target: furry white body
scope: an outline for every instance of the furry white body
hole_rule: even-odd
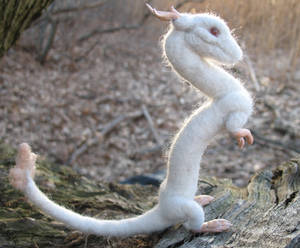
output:
[[[233,134],[239,133],[252,111],[252,100],[248,93],[237,79],[215,64],[213,60],[222,63],[234,63],[242,57],[242,53],[226,25],[220,18],[206,14],[194,15],[184,14],[179,18],[174,20],[170,30],[164,40],[164,51],[167,59],[178,74],[209,97],[210,101],[203,107],[195,111],[193,115],[187,120],[175,138],[169,153],[168,167],[166,179],[161,185],[159,193],[159,202],[156,207],[140,216],[128,219],[107,221],[83,216],[66,209],[49,200],[38,188],[32,178],[35,158],[28,145],[21,145],[16,167],[12,169],[10,177],[13,185],[24,192],[30,201],[54,218],[80,231],[97,235],[126,236],[142,233],[149,233],[161,230],[175,224],[182,223],[187,229],[195,231],[221,231],[229,228],[229,223],[222,221],[211,222],[220,225],[214,229],[204,228],[204,226],[208,227],[210,222],[204,225],[204,213],[202,207],[194,199],[197,189],[199,170],[202,155],[206,147],[216,134],[226,129]],[[213,37],[206,37],[207,33],[200,29],[214,25],[221,30],[221,41],[215,41]],[[245,135],[238,138],[243,139]]]
[[[185,225],[188,229],[199,230],[204,221],[204,215],[201,206],[195,204],[194,198],[196,193],[201,159],[203,153],[207,146],[214,137],[225,129],[233,133],[242,127],[246,122],[252,111],[252,100],[249,94],[237,79],[221,68],[201,56],[190,47],[186,45],[188,39],[190,38],[185,31],[174,31],[171,29],[164,39],[164,43],[165,55],[175,71],[183,78],[210,98],[207,104],[197,110],[192,114],[178,133],[170,150],[168,165],[168,171],[166,179],[162,184],[160,190],[160,204],[164,203],[166,211],[166,215],[176,215],[186,221]],[[187,209],[181,213],[179,209]],[[178,209],[173,208],[177,203]]]

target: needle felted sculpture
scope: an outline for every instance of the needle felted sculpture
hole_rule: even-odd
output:
[[[221,18],[208,14],[194,14],[180,13],[173,8],[170,12],[158,11],[147,5],[154,16],[164,21],[170,21],[170,28],[163,40],[164,55],[176,73],[210,98],[209,102],[204,106],[198,109],[190,116],[176,136],[173,142],[169,153],[167,175],[160,187],[158,204],[154,208],[140,216],[121,220],[102,220],[80,215],[55,203],[39,190],[33,179],[35,167],[36,156],[27,144],[20,145],[15,167],[10,170],[10,180],[13,186],[22,191],[31,202],[47,214],[75,229],[90,234],[116,236],[128,236],[138,234],[149,233],[162,230],[170,226],[180,223],[186,228],[194,232],[220,232],[228,230],[232,224],[228,221],[223,219],[216,219],[206,223],[202,206],[207,204],[214,199],[206,194],[195,197],[199,173],[199,168],[203,152],[215,135],[227,130],[237,139],[239,147],[243,147],[246,141],[250,144],[254,143],[250,130],[243,128],[252,111],[252,100],[249,94],[239,81],[222,68],[222,64],[231,65],[239,61],[242,57],[242,52],[226,24]]]

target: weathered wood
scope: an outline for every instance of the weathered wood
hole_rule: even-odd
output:
[[[41,15],[43,9],[47,7],[54,0],[42,0],[38,1],[34,0],[21,0],[23,1],[15,0],[2,0],[0,3],[0,57],[2,57],[5,52],[13,45],[14,45],[23,30],[29,26],[31,22]]]
[[[34,207],[24,201],[24,196],[13,189],[9,184],[7,178],[8,170],[14,163],[15,152],[4,145],[0,145],[0,188],[1,192],[0,205],[0,241],[1,247],[85,247],[106,247],[155,247],[159,248],[184,247],[255,247],[274,248],[279,247],[294,248],[299,247],[300,233],[300,158],[294,159],[279,166],[275,171],[265,170],[254,176],[246,188],[238,188],[232,185],[231,180],[222,180],[214,178],[202,178],[199,182],[200,193],[212,195],[217,199],[205,208],[206,219],[223,218],[231,220],[234,225],[232,231],[220,234],[214,234],[196,235],[186,231],[179,225],[161,233],[144,236],[139,236],[123,239],[118,238],[98,237],[91,235],[87,237],[79,232],[73,231],[43,214]],[[55,201],[80,213],[91,216],[108,219],[117,219],[137,215],[151,208],[156,202],[157,188],[152,187],[132,186],[94,182],[77,174],[68,167],[49,163],[44,160],[39,160],[37,171],[36,180],[41,189]]]
[[[300,158],[284,163],[274,171],[264,170],[253,177],[246,188],[238,188],[233,186],[231,181],[208,178],[200,181],[200,187],[201,193],[208,194],[215,196],[216,200],[211,204],[205,208],[206,219],[224,218],[229,220],[234,224],[232,231],[217,235],[213,234],[209,235],[194,235],[186,231],[182,228],[170,230],[166,233],[155,247],[157,248],[176,247],[184,248],[195,247],[211,248],[216,247],[236,248],[237,247],[251,247],[255,248],[262,247],[267,248],[300,247],[299,239],[300,237]]]

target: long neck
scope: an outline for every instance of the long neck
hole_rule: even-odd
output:
[[[239,81],[223,69],[214,64],[206,59],[201,57],[190,48],[184,44],[184,40],[181,36],[184,34],[177,32],[172,32],[167,35],[165,43],[165,52],[168,59],[172,65],[174,69],[181,77],[190,82],[193,86],[197,88],[206,95],[211,98],[215,98],[219,96],[223,95],[231,91],[237,90],[241,88],[242,86]]]
[[[183,195],[187,197],[193,198],[197,190],[197,184],[201,159],[202,154],[212,138],[223,128],[223,115],[219,113],[218,107],[213,102],[197,110],[185,123],[175,139],[170,150],[168,165],[168,172],[167,179],[164,187],[179,194]],[[197,54],[184,44],[183,34],[179,32],[174,33],[170,32],[167,36],[165,42],[165,52],[167,57],[174,69],[179,75],[212,99],[217,99],[233,91],[241,89],[243,86],[231,75],[221,68],[211,63]]]

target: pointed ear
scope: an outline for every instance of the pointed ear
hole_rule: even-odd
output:
[[[171,21],[176,19],[180,17],[180,13],[172,6],[170,12],[164,11],[159,11],[154,8],[152,8],[147,2],[146,5],[152,14],[159,19],[163,21]]]

